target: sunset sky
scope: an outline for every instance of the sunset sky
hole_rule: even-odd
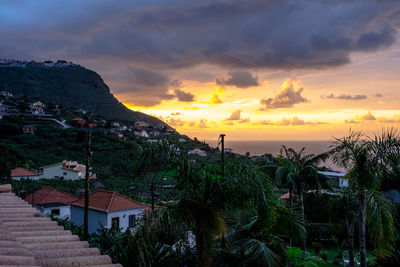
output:
[[[145,0],[141,1],[111,0],[28,1],[4,0],[0,7],[0,58],[13,58],[25,60],[50,60],[65,59],[92,69],[101,75],[114,95],[129,108],[159,117],[180,132],[201,139],[216,139],[222,131],[232,140],[322,140],[345,134],[350,128],[373,133],[385,127],[400,126],[400,1],[298,0],[279,1],[253,0],[217,0],[209,1],[175,0],[165,1]]]

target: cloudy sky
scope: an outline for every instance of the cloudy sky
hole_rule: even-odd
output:
[[[327,139],[345,134],[351,128],[372,133],[384,127],[400,126],[400,96],[399,92],[400,66],[400,1],[302,0],[206,0],[134,0],[73,0],[65,1],[43,0],[2,0],[0,7],[0,58],[47,60],[63,59],[77,63],[94,70],[100,74],[118,99],[129,107],[161,118],[180,132],[203,139],[215,139],[224,131],[230,139],[268,139]]]

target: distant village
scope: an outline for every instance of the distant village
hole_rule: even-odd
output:
[[[0,59],[0,67],[9,67],[24,68],[28,66],[43,67],[51,68],[53,67],[57,68],[64,67],[81,66],[80,65],[65,61],[66,60],[59,60],[55,62],[51,61],[38,62],[33,60],[29,61],[24,61],[12,59]]]

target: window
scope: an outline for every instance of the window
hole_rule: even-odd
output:
[[[136,219],[136,215],[129,215],[129,227],[134,227]]]
[[[115,223],[118,227],[119,229],[119,217],[115,217],[111,219],[113,220],[111,221],[112,223],[112,227]]]
[[[66,176],[67,174],[67,172],[63,172],[63,175]]]
[[[54,216],[59,216],[60,214],[60,209],[52,209],[51,211],[51,215]]]

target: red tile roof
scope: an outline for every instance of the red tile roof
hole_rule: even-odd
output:
[[[25,199],[28,203],[32,204],[32,198],[34,202],[34,204],[39,205],[55,203],[62,203],[67,204],[71,202],[75,201],[79,199],[79,197],[73,195],[62,191],[60,190],[48,187],[45,187],[41,189],[36,191],[32,194],[28,195]]]
[[[22,177],[31,176],[38,176],[40,175],[32,171],[19,167],[15,168],[16,169],[11,170],[11,177],[15,177],[24,176]]]
[[[147,208],[146,204],[141,203],[131,199],[116,192],[112,191],[103,190],[99,190],[89,195],[89,208],[92,209],[101,211],[105,212],[121,210],[140,208]],[[80,199],[78,200],[69,204],[84,207],[84,199]]]

